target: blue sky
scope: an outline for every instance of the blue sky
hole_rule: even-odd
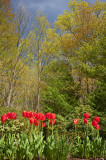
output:
[[[62,12],[63,14],[63,11],[67,9],[67,3],[70,1],[68,0],[12,0],[12,5],[13,3],[14,8],[17,8],[19,2],[22,2],[24,6],[25,6],[32,16],[35,16],[37,10],[39,9],[43,10],[44,14],[48,17],[49,22],[53,23]],[[84,0],[87,2],[93,3],[96,1],[94,0]],[[101,0],[102,2],[106,0]]]

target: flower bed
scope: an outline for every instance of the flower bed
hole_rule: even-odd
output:
[[[93,134],[90,138],[88,135],[88,129],[89,113],[84,113],[84,122],[85,128],[84,135],[83,139],[79,134],[78,131],[78,127],[79,119],[75,119],[74,118],[73,123],[75,126],[75,132],[73,136],[68,136],[64,134],[60,136],[57,129],[54,133],[54,127],[56,119],[56,114],[50,112],[45,115],[42,113],[37,113],[33,112],[23,111],[22,114],[23,119],[16,127],[15,125],[18,119],[17,118],[17,114],[13,112],[8,113],[1,116],[1,120],[0,151],[0,160],[8,158],[8,159],[13,160],[26,160],[24,159],[32,160],[39,159],[39,160],[43,159],[48,160],[74,160],[74,156],[76,159],[80,158],[84,159],[88,159],[93,158],[93,159],[100,158],[104,158],[106,154],[105,155],[105,150],[106,142],[101,139],[103,138],[99,136],[100,125],[99,124],[100,120],[99,117],[95,117],[91,124],[95,129],[95,134]],[[10,127],[6,125],[9,124],[11,129],[13,128],[13,130],[4,131],[8,128]],[[19,127],[21,123],[24,124],[20,127]]]

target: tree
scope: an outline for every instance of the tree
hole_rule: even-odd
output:
[[[69,10],[64,11],[64,13],[58,17],[58,21],[56,21],[54,25],[56,29],[60,30],[62,33],[60,39],[61,47],[64,54],[69,64],[70,65],[68,65],[72,74],[73,71],[73,76],[75,75],[76,69],[78,74],[77,78],[80,84],[82,91],[81,95],[85,90],[88,95],[90,91],[89,88],[89,83],[91,80],[93,85],[94,77],[92,77],[88,74],[88,70],[91,71],[91,67],[95,64],[96,66],[96,62],[92,63],[95,59],[96,56],[101,56],[94,53],[92,55],[95,55],[93,56],[91,61],[91,56],[90,52],[89,51],[94,44],[97,39],[98,42],[98,39],[104,29],[104,25],[103,23],[105,18],[104,13],[105,7],[105,2],[96,1],[93,5],[84,1],[79,1],[73,0],[68,3]],[[82,96],[82,100],[85,99],[85,94],[83,98]],[[92,80],[90,79],[88,78],[92,78]],[[82,50],[83,47],[83,52]],[[84,81],[85,78],[85,83]]]
[[[23,35],[25,32],[25,28],[27,25],[27,23],[25,23],[25,19],[27,14],[21,10],[21,16],[19,15],[13,14],[13,9],[12,9],[10,1],[1,1],[2,3],[0,4],[1,8],[0,12],[1,16],[0,21],[0,36],[1,40],[0,47],[0,62],[1,68],[0,72],[1,72],[0,78],[1,76],[1,81],[0,83],[2,87],[1,88],[1,98],[0,96],[1,105],[9,107],[10,106],[12,101],[15,93],[16,95],[18,83],[17,82],[20,77],[21,76],[19,75],[24,73],[24,66],[25,68],[27,63],[27,66],[30,60],[30,58],[28,62],[28,56],[23,50],[24,45],[25,47],[26,39],[24,40],[22,39]],[[19,23],[18,26],[18,30],[17,27],[17,23]]]
[[[54,35],[56,34],[54,30],[49,28],[50,26],[50,24],[45,16],[40,12],[38,12],[35,18],[35,22],[34,22],[32,30],[29,32],[28,36],[30,40],[31,43],[29,43],[29,49],[27,50],[31,50],[33,57],[34,55],[33,65],[37,66],[36,67],[37,73],[37,84],[36,101],[36,111],[37,111],[41,110],[40,103],[40,92],[43,82],[41,78],[43,69],[46,67],[55,56],[56,51],[58,48],[58,47],[55,41],[52,35]]]
[[[3,102],[3,103],[8,99],[9,102],[9,92],[11,92],[10,86],[8,82],[9,78],[10,80],[11,69],[12,63],[11,63],[15,56],[17,51],[16,44],[17,36],[15,34],[15,29],[16,23],[14,19],[15,15],[12,13],[11,2],[9,1],[1,1],[0,8],[1,6],[0,15],[0,47],[0,57],[1,71],[0,69],[1,77],[1,86],[3,85],[4,87],[2,91],[1,92],[1,102]],[[10,89],[6,90],[6,88],[7,87]]]
[[[17,19],[16,33],[18,34],[17,47],[18,47],[20,42],[22,38],[27,36],[28,32],[28,26],[30,21],[30,17],[29,13],[25,7],[22,3],[23,2],[20,2],[17,9],[16,10],[16,21]]]
[[[42,105],[45,107],[43,108],[45,112],[50,112],[50,111],[64,116],[70,113],[78,103],[77,104],[79,97],[77,93],[78,93],[78,85],[74,83],[74,80],[67,67],[67,61],[63,60],[53,60],[49,65],[49,67],[45,67],[44,71],[43,72],[43,79],[45,83],[45,86],[41,93],[42,93]]]

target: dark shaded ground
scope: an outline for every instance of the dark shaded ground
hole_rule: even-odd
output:
[[[106,159],[102,158],[98,158],[94,159],[95,158],[86,159],[82,158],[84,159],[77,158],[73,158],[70,154],[67,159],[68,160],[106,160]],[[45,157],[42,157],[42,160],[45,160]],[[7,158],[3,159],[6,160],[10,160]],[[37,160],[39,160],[39,158],[34,159]],[[1,159],[0,158],[0,160],[1,160]],[[26,160],[26,159],[25,158],[25,160]]]
[[[95,158],[86,159],[74,158],[73,158],[69,155],[67,159],[68,160],[106,160],[106,159],[102,158],[98,158],[94,159]]]

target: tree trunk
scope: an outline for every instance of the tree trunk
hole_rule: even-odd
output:
[[[89,85],[88,78],[86,78],[86,91],[88,95],[89,93]]]
[[[33,102],[33,96],[32,99],[32,103],[31,101],[32,111],[33,109],[33,105],[34,107]]]
[[[36,102],[37,100],[36,108],[36,112],[39,112],[40,108],[40,57],[39,44],[39,39],[38,42],[38,78],[37,91],[37,97]]]
[[[40,105],[40,70],[38,69],[38,85],[37,85],[37,105],[36,105],[36,111],[39,112],[40,109],[40,106],[39,106]],[[38,67],[39,68],[39,67]]]
[[[14,85],[10,84],[10,90],[9,91],[7,103],[7,107],[10,107],[11,98],[12,96],[13,86]]]

